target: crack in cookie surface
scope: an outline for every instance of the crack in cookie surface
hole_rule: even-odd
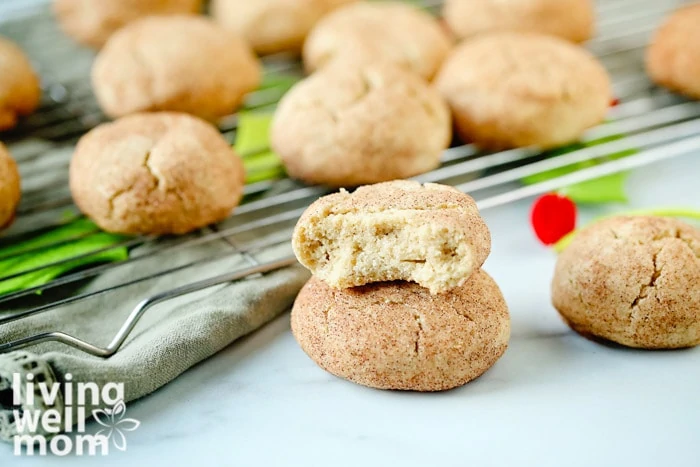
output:
[[[417,329],[415,338],[414,351],[416,356],[420,355],[421,349],[421,338],[424,331],[423,327],[422,318],[419,312],[415,310],[411,310],[415,321],[417,325]]]
[[[652,274],[648,283],[641,284],[639,294],[634,300],[631,305],[632,310],[636,309],[639,305],[640,301],[646,298],[656,286],[657,281],[661,275],[661,269],[658,265],[658,256],[661,251],[661,249],[653,253],[652,258],[653,269]]]
[[[700,264],[697,253],[700,236],[692,227],[674,219],[646,216],[621,216],[604,220],[585,229],[559,256],[552,291],[554,304],[570,326],[579,332],[633,347],[652,348],[677,348],[696,344],[700,338],[700,295],[694,293],[700,276]]]

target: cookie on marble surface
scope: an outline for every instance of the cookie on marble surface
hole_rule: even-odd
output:
[[[452,130],[449,109],[438,93],[416,75],[392,65],[381,63],[354,68],[347,68],[339,64],[331,65],[300,82],[283,97],[275,113],[271,131],[271,144],[282,159],[290,176],[311,183],[332,186],[352,186],[411,177],[431,170],[439,166],[441,153],[450,145]]]
[[[303,52],[303,61],[307,71],[312,72],[334,61],[342,61],[349,67],[362,63],[375,63],[379,61],[386,61],[400,66],[416,73],[425,79],[431,80],[448,53],[452,43],[448,35],[431,15],[410,5],[397,2],[375,3],[359,2],[338,9],[326,16],[313,28],[304,45]]]
[[[77,207],[103,229],[111,232],[131,234],[182,234],[226,218],[241,200],[244,183],[244,168],[241,160],[216,128],[204,121],[186,114],[161,112],[131,115],[99,126],[84,135],[78,143],[70,165],[70,188]]]
[[[37,108],[41,96],[41,92],[39,79],[25,53],[14,42],[0,36],[0,131],[11,129],[16,125],[19,117],[31,114]]]
[[[20,200],[21,195],[20,182],[20,175],[18,171],[18,167],[5,146],[0,141],[0,230],[9,226],[14,219],[16,208]]]
[[[292,310],[291,321],[292,332],[305,353],[321,367],[333,374],[359,384],[375,388],[420,391],[439,391],[461,386],[483,374],[500,358],[507,348],[510,335],[510,317],[502,293],[491,277],[483,271],[477,271],[466,283],[445,294],[432,295],[424,288],[409,282],[387,282],[340,290],[332,288],[318,278],[312,277],[299,294]]]
[[[107,115],[115,117],[143,111],[173,111],[186,112],[211,121],[234,112],[240,105],[247,93],[256,89],[261,79],[261,65],[248,45],[236,34],[203,17],[173,15],[144,18],[131,23],[113,35],[97,56],[92,69],[92,84],[98,102]]]
[[[282,52],[288,52],[299,53],[306,37],[315,24],[325,15],[341,6],[359,0],[213,0],[210,7],[214,20],[223,26],[241,35],[252,47],[259,54],[270,54]]]
[[[627,346],[652,349],[684,348],[700,344],[700,230],[676,219],[659,217],[627,217],[621,216],[603,220],[583,229],[559,256],[552,284],[552,300],[555,307],[571,327],[582,335],[600,338]]]
[[[695,99],[700,99],[700,3],[683,7],[672,14],[654,35],[646,54],[646,65],[647,73],[653,81],[660,85]]]
[[[557,147],[577,140],[585,130],[602,122],[607,114],[612,96],[611,83],[606,71],[596,58],[584,49],[559,38],[531,33],[493,33],[479,36],[458,46],[447,59],[435,81],[436,86],[451,106],[457,132],[465,142],[472,142],[482,147],[493,149],[530,146],[545,148]]]
[[[472,198],[452,187],[430,183],[423,185],[413,181],[395,181],[361,187],[352,193],[343,191],[320,198],[305,211],[298,222],[293,235],[293,247],[298,260],[316,276],[336,288],[354,287],[374,282],[400,280],[413,281],[435,293],[445,292],[461,285],[480,268],[490,253],[491,241],[490,233]]]
[[[470,38],[478,34],[497,31],[513,31],[536,32],[560,37],[573,42],[583,42],[591,38],[594,32],[595,14],[593,0],[446,0],[443,9],[443,16],[453,34],[460,39]]]
[[[202,0],[53,0],[53,11],[60,27],[69,36],[81,44],[96,48],[102,47],[113,33],[127,24],[145,16],[155,15],[194,14],[200,11]]]

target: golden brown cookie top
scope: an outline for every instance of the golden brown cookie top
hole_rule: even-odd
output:
[[[499,31],[527,31],[558,36],[574,42],[583,42],[592,36],[595,22],[594,5],[592,0],[446,0],[444,4],[443,15],[453,33],[460,38],[470,38],[478,34]]]
[[[417,76],[393,65],[380,63],[348,69],[336,62],[299,83],[284,96],[276,111],[271,132],[272,145],[282,158],[290,175],[308,182],[336,186],[350,186],[411,177],[438,167],[440,156],[451,140],[451,125],[449,109],[438,93]]]
[[[607,241],[628,243],[640,245],[650,245],[656,242],[660,244],[674,243],[683,249],[683,243],[700,261],[700,230],[676,218],[657,216],[615,216],[600,221],[582,229],[576,236],[574,240],[575,244],[593,242],[602,244]]]
[[[578,140],[585,130],[603,121],[609,109],[612,92],[610,80],[604,67],[586,50],[560,38],[533,33],[500,32],[481,35],[458,46],[446,60],[435,81],[436,87],[452,108],[455,127],[462,140],[490,149],[536,146],[543,149],[556,147]]]
[[[460,386],[477,377],[493,365],[506,349],[510,334],[510,322],[507,306],[497,285],[484,271],[478,271],[463,285],[447,293],[436,296],[416,284],[404,282],[381,283],[337,291],[313,276],[300,293],[294,305],[291,318],[292,330],[302,349],[323,368],[336,375],[367,386],[384,389],[438,391]]]
[[[399,2],[372,3],[368,2],[359,2],[339,8],[322,19],[311,32],[304,46],[303,55],[306,68],[311,71],[318,69],[333,61],[342,61],[349,67],[364,63],[374,63],[378,61],[387,61],[416,73],[425,79],[432,79],[451,47],[451,40],[435,19],[431,15],[412,6]]]
[[[507,96],[543,102],[576,99],[582,96],[602,95],[608,102],[611,94],[610,80],[604,68],[593,55],[584,49],[558,38],[534,33],[521,33],[501,32],[481,36],[458,46],[448,58],[436,79],[437,85],[446,94],[475,89],[498,96]]]
[[[552,285],[553,302],[562,315],[581,333],[594,335],[626,345],[647,348],[675,348],[700,344],[700,230],[676,219],[652,216],[619,216],[600,221],[582,230],[559,256]]]
[[[684,6],[673,13],[656,32],[652,39],[646,55],[646,64],[649,75],[656,83],[700,100],[700,26],[700,4]]]
[[[27,115],[34,111],[38,104],[41,96],[41,91],[38,78],[28,58],[18,46],[11,41],[0,36],[0,131],[14,127],[19,116]]]
[[[398,180],[360,187],[351,193],[344,190],[321,198],[312,204],[306,212],[304,216],[345,214],[349,213],[374,213],[389,210],[418,210],[422,211],[437,210],[451,210],[476,211],[476,204],[472,197],[450,186],[432,183],[422,184],[416,181]]]
[[[196,13],[201,9],[202,0],[53,0],[53,10],[60,26],[66,33],[80,43],[96,48],[101,48],[111,35],[120,28],[133,21],[146,16],[155,15],[190,14]]]
[[[299,52],[307,35],[318,20],[331,11],[341,6],[359,0],[213,0],[210,9],[214,19],[225,27],[243,36],[256,52],[262,54],[268,54],[286,51]]]
[[[212,125],[186,114],[162,112],[132,115],[97,127],[81,138],[76,148],[70,167],[71,190],[77,205],[106,230],[129,233],[183,233],[226,216],[242,197],[244,174],[242,162],[227,142]]]
[[[237,35],[203,17],[171,15],[146,17],[131,23],[113,35],[98,55],[92,69],[93,88],[100,104],[108,115],[119,116],[141,111],[165,110],[187,112],[208,120],[214,120],[235,110],[243,100],[244,95],[257,87],[261,74],[261,67],[248,45]]]

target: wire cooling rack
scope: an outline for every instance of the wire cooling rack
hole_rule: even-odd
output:
[[[585,133],[584,142],[609,138],[608,142],[546,159],[535,149],[520,149],[484,154],[468,143],[444,151],[441,168],[415,178],[420,181],[451,184],[474,196],[482,210],[554,190],[571,184],[665,160],[700,149],[700,102],[691,102],[652,85],[643,72],[643,52],[653,30],[668,13],[685,2],[648,0],[599,0],[598,5],[598,35],[586,46],[600,58],[613,77],[614,93],[621,103],[610,110],[607,122]],[[82,253],[88,255],[114,248],[129,247],[129,258],[122,262],[93,266],[67,274],[44,285],[0,296],[0,329],[8,323],[49,311],[60,313],[64,307],[116,293],[142,283],[185,272],[185,281],[148,296],[133,295],[134,308],[109,344],[103,347],[57,330],[41,333],[27,329],[27,336],[11,342],[0,342],[0,353],[43,342],[57,341],[102,358],[115,354],[146,311],[160,303],[222,284],[273,270],[295,263],[289,245],[294,224],[307,205],[330,190],[324,188],[305,186],[286,178],[247,185],[243,203],[228,220],[189,235],[174,238],[132,237],[113,247]],[[71,199],[67,181],[67,170],[73,144],[86,131],[105,120],[92,95],[88,77],[93,54],[76,46],[58,31],[49,13],[40,7],[19,18],[0,23],[0,33],[20,43],[29,54],[43,79],[44,99],[38,112],[22,121],[17,130],[1,135],[18,161],[23,180],[23,198],[14,227],[0,236],[2,247],[80,216]],[[160,260],[188,253],[200,246],[223,241],[229,246],[226,255],[244,258],[239,268],[223,275],[200,276],[202,269],[222,258],[222,254],[204,255],[177,264]],[[103,274],[144,262],[163,264],[154,270],[120,279],[96,290],[84,291],[81,286]],[[579,162],[598,160],[598,165],[527,187],[518,182],[524,177]],[[267,72],[300,73],[299,64],[282,56],[265,59]],[[273,109],[280,96],[269,90],[252,93],[248,102],[253,107]],[[231,142],[236,135],[237,117],[233,115],[221,121],[221,131]],[[11,275],[0,276],[0,282],[63,263],[68,259]],[[275,257],[260,261],[258,253],[277,245]],[[605,156],[635,149],[636,153],[613,161]],[[437,13],[441,2],[424,0],[423,5]],[[186,273],[197,267],[196,281]]]

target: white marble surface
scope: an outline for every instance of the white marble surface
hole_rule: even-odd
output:
[[[288,466],[516,466],[699,465],[697,444],[700,436],[700,350],[649,352],[606,347],[578,337],[562,323],[549,302],[549,283],[555,258],[552,253],[537,243],[529,230],[527,216],[531,200],[484,212],[493,234],[493,253],[485,266],[502,287],[512,312],[513,341],[504,357],[480,379],[457,390],[434,394],[415,394],[372,390],[337,379],[318,368],[297,346],[289,330],[288,314],[178,378],[173,384],[128,407],[128,415],[142,421],[141,429],[129,435],[128,452],[103,459],[73,458],[33,459],[13,457],[9,446],[0,446],[0,466],[88,465],[173,466],[179,465]],[[629,184],[633,205],[609,210],[677,204],[700,206],[700,155],[690,155],[632,173]],[[603,213],[599,210],[587,209],[582,213],[586,219]]]

